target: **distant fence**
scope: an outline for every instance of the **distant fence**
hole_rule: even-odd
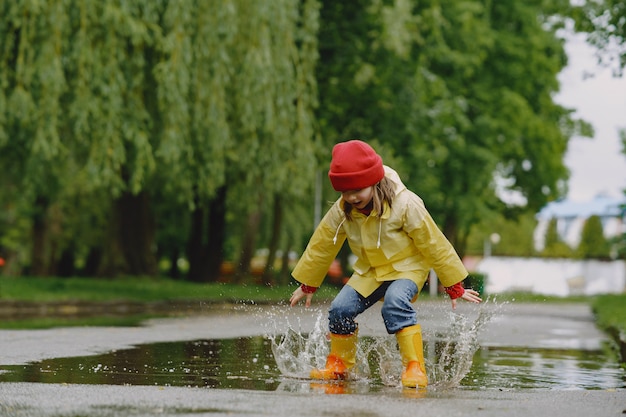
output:
[[[589,295],[615,293],[622,293],[626,291],[626,261],[608,261],[532,258],[500,257],[492,257],[474,260],[472,270],[486,275],[485,291],[489,294],[520,291],[548,295],[564,296],[573,295]]]

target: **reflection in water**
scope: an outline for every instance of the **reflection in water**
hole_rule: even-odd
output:
[[[133,349],[114,351],[104,355],[69,358],[52,359],[22,366],[6,366],[0,368],[9,372],[0,373],[0,381],[93,384],[187,386],[217,388],[229,388],[263,390],[274,390],[280,382],[278,378],[279,374],[272,356],[269,339],[260,337],[221,340],[204,340],[189,342],[158,343],[139,346]]]
[[[475,389],[485,388],[520,389],[545,388],[564,390],[585,389],[613,389],[626,387],[626,374],[615,360],[607,356],[607,352],[597,351],[532,349],[494,348],[496,349],[482,349],[474,358],[474,364],[463,385]]]
[[[400,359],[394,339],[387,336],[361,338],[359,342],[359,363],[351,380],[343,382],[326,384],[305,379],[309,368],[324,361],[327,347],[321,330],[305,335],[292,331],[280,336],[147,344],[131,349],[114,351],[104,355],[53,359],[21,366],[0,366],[0,382],[25,382],[136,385],[185,386],[213,388],[336,394],[341,393],[356,393],[361,394],[400,389]],[[626,373],[613,358],[605,352],[573,350],[483,348],[478,350],[474,339],[460,340],[451,337],[457,330],[450,333],[434,335],[425,340],[428,370],[432,383],[428,390],[446,389],[450,387],[460,387],[464,389],[609,389],[626,388]],[[410,395],[421,395],[416,389]],[[457,326],[468,326],[460,321]]]

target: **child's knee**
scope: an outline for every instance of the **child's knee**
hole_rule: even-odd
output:
[[[347,318],[356,316],[356,313],[352,307],[344,303],[340,303],[332,302],[328,314],[330,320],[341,320]]]

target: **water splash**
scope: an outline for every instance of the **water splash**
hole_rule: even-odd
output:
[[[327,332],[323,313],[318,310],[316,321],[313,330],[309,333],[304,333],[289,326],[286,333],[282,334],[271,334],[266,337],[270,338],[272,351],[278,368],[282,375],[293,378],[307,378],[313,368],[319,368],[324,366],[329,350],[327,340]]]
[[[481,332],[502,306],[488,299],[479,306],[475,318],[452,312],[443,315],[444,324],[439,330],[433,331],[423,328],[425,358],[430,389],[447,389],[458,386],[465,376],[469,373],[474,355],[480,347],[478,339]],[[285,316],[277,315],[269,320],[274,331],[266,336],[271,342],[271,347],[278,369],[285,378],[307,379],[311,369],[323,367],[329,350],[326,312],[317,310],[315,324],[310,332],[303,332],[300,321],[296,318],[297,326],[292,325],[288,320],[284,323]],[[349,376],[351,381],[368,383],[381,386],[401,386],[400,377],[402,370],[402,364],[395,337],[385,336],[360,336],[357,348],[357,363]],[[282,326],[287,326],[287,330],[277,331]]]
[[[481,332],[492,319],[501,306],[494,303],[489,307],[486,302],[479,307],[477,316],[472,319],[466,316],[450,312],[449,317],[450,324],[447,330],[435,336],[435,352],[426,358],[428,372],[432,387],[436,389],[447,389],[458,386],[469,372],[471,368],[474,355],[480,347],[478,339]],[[493,306],[499,307],[497,309],[489,308]]]

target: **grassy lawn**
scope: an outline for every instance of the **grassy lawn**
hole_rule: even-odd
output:
[[[626,368],[626,294],[621,294],[617,295],[603,295],[594,297],[591,305],[593,310],[598,327],[602,329],[616,341],[618,353],[623,367]]]
[[[621,332],[622,336],[626,338],[626,294],[620,294],[618,295],[603,295],[594,297],[591,305],[595,315],[598,326],[604,330]]]
[[[201,284],[162,278],[134,278],[106,279],[84,278],[62,278],[0,277],[0,300],[15,300],[31,302],[81,301],[100,302],[115,301],[152,302],[170,300],[203,300],[209,302],[255,301],[260,302],[276,302],[288,299],[295,286],[272,287],[250,284],[235,285],[231,284],[211,283]],[[329,295],[319,292],[322,296]]]
[[[287,302],[296,285],[291,285],[270,287],[256,284],[243,284],[239,285],[216,283],[194,283],[163,278],[130,278],[110,279],[76,278],[0,277],[0,304],[20,302],[35,304],[73,302],[111,303],[114,302],[149,303],[185,301],[205,303],[239,303],[254,304]],[[134,326],[151,317],[167,315],[166,313],[140,313],[127,315],[110,315],[95,317],[64,317],[52,316],[48,317],[4,318],[0,321],[0,328],[48,328],[62,326],[106,325],[121,326]],[[331,285],[325,285],[315,295],[317,301],[332,299],[340,289]]]
[[[140,302],[150,302],[184,300],[201,300],[207,302],[234,302],[275,303],[288,300],[291,293],[296,285],[270,287],[254,284],[196,283],[160,278],[144,278],[106,279],[84,278],[26,278],[0,277],[0,301],[7,300],[33,302],[84,301],[97,302],[123,301]],[[339,289],[331,285],[325,285],[316,294],[316,299],[332,299]]]

